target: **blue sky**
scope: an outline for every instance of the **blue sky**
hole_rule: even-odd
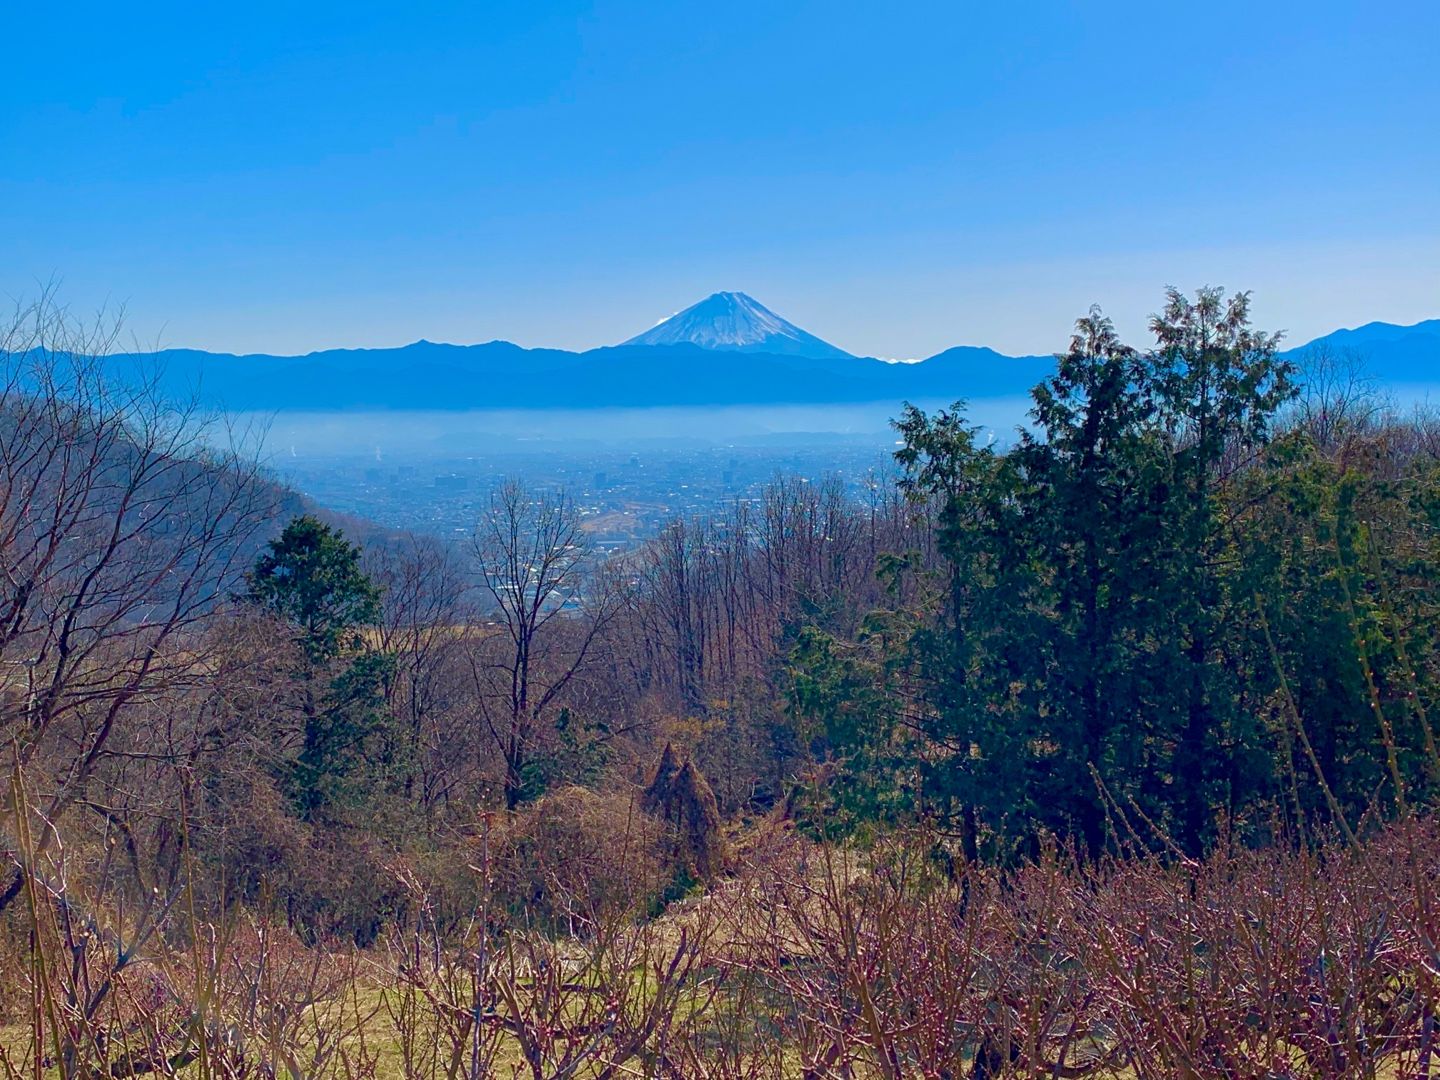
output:
[[[1062,348],[1074,317],[1099,301],[1137,341],[1166,283],[1252,288],[1259,322],[1301,339],[1373,319],[1404,322],[1440,315],[1440,4],[1427,0],[1374,3],[752,3],[261,3],[6,4],[0,13],[9,45],[0,108],[0,293],[21,297],[53,277],[76,308],[125,302],[131,331],[145,342],[239,351],[497,339],[574,348],[619,341],[713,290],[743,289],[802,326],[856,353],[915,358],[961,342],[1027,352]]]

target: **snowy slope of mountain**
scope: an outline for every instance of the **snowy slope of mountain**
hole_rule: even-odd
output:
[[[623,342],[624,346],[667,346],[687,343],[710,349],[807,357],[816,359],[849,358],[850,354],[799,328],[742,292],[718,292],[667,319],[648,331]]]

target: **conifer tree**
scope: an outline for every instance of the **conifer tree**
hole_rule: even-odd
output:
[[[299,814],[308,820],[331,819],[366,802],[376,776],[403,756],[389,733],[384,710],[384,688],[394,669],[391,657],[368,647],[363,630],[379,621],[381,592],[360,566],[361,551],[337,530],[308,515],[295,518],[258,559],[249,579],[248,600],[293,627],[301,658],[299,677],[303,723],[302,745],[289,778],[293,801]]]

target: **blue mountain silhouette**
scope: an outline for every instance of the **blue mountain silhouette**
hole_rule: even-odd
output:
[[[468,346],[419,341],[398,348],[325,350],[301,356],[236,355],[181,349],[112,358],[115,365],[156,365],[170,393],[197,395],[204,404],[235,410],[284,410],[558,408],[811,404],[1019,396],[1054,370],[1053,356],[1008,356],[984,347],[959,346],[912,364],[856,357],[791,324],[743,293],[718,293],[621,345],[579,352],[524,348],[504,340]],[[1357,357],[1382,383],[1440,383],[1440,319],[1406,326],[1378,322],[1335,332],[1286,352],[1301,361],[1310,350],[1325,349]]]

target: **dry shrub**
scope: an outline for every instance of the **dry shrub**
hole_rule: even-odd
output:
[[[484,828],[473,838],[475,914],[515,917],[466,920],[453,936],[420,919],[384,938],[388,949],[326,948],[242,916],[190,928],[184,902],[157,902],[150,923],[168,931],[137,940],[137,960],[116,964],[118,937],[134,935],[103,894],[49,892],[67,879],[51,865],[33,918],[38,955],[30,954],[21,920],[17,964],[0,955],[23,1003],[34,993],[54,1004],[7,1048],[17,1062],[58,1042],[70,1075],[127,1075],[142,1066],[172,1075],[204,1049],[216,1075],[372,1076],[382,1045],[398,1046],[406,1078],[506,1074],[521,1050],[528,1077],[608,1075],[603,1068],[630,1061],[641,1075],[727,1080],[835,1076],[988,1080],[1065,1076],[1109,1080],[1389,1080],[1436,1075],[1440,977],[1440,826],[1413,820],[1391,826],[1357,845],[1222,851],[1202,862],[1140,858],[1093,866],[1052,851],[1018,870],[944,864],[929,836],[885,838],[866,850],[822,846],[781,828],[749,845],[735,874],[716,883],[706,896],[647,921],[634,916],[664,869],[661,828],[623,797],[568,789]],[[112,979],[113,993],[90,999],[97,977]]]
[[[661,815],[672,800],[675,781],[680,771],[680,763],[672,743],[666,742],[655,771],[642,796],[641,805],[646,812]]]
[[[372,943],[388,923],[405,917],[409,897],[393,872],[394,856],[391,849],[365,834],[354,831],[328,833],[318,829],[311,832],[295,866],[290,867],[285,909],[289,923],[315,938],[346,937],[363,946]]]
[[[1440,878],[1440,831],[1432,821],[1392,825],[1358,846],[1222,851],[1199,863],[1137,858],[1093,867],[1052,853],[1012,872],[964,865],[950,875],[934,863],[929,842],[892,838],[865,852],[812,845],[790,834],[752,848],[743,875],[713,895],[731,895],[717,966],[729,972],[730,995],[745,998],[750,1023],[735,1025],[736,1066],[789,1058],[811,1076],[964,1077],[976,1080],[1046,1076],[1208,1080],[1338,1080],[1434,1076],[1440,1067],[1437,882]]]
[[[0,915],[0,1028],[19,1022],[31,1004],[24,983],[30,934],[20,909],[13,907]]]
[[[1332,1078],[1431,1075],[1437,1060],[1435,1016],[1440,1000],[1435,930],[1440,838],[1433,823],[1410,821],[1392,825],[1357,847],[1338,843],[1311,851],[1223,851],[1199,865],[1120,864],[1095,877],[1067,933],[1092,978],[1109,999],[1107,1017],[1115,1040],[1126,1047],[1137,1076],[1262,1076]]]
[[[237,907],[282,916],[287,923],[314,941],[346,937],[361,945],[372,943],[387,921],[405,917],[408,897],[393,871],[395,850],[373,833],[352,827],[310,824],[293,817],[277,784],[262,776],[222,777],[219,806],[205,808],[206,815],[193,831],[196,858],[205,866],[196,886],[213,907]]]
[[[581,787],[564,787],[493,826],[489,840],[489,870],[496,898],[514,923],[582,935],[622,911],[639,911],[649,906],[666,883],[659,824],[640,811],[634,798],[623,794],[600,794]]]
[[[679,760],[671,744],[667,742],[652,779],[642,795],[641,805],[646,812],[663,820],[672,832],[672,848],[682,870],[690,877],[701,881],[712,878],[724,869],[727,856],[717,799],[708,781],[691,759]]]

